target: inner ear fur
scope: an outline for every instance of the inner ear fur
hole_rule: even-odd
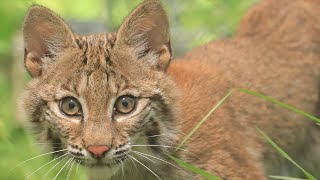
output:
[[[116,44],[120,46],[125,46],[133,49],[134,53],[140,58],[144,57],[148,57],[149,53],[149,59],[145,59],[145,61],[152,61],[148,63],[153,67],[165,71],[167,68],[172,58],[172,50],[170,40],[169,24],[167,15],[160,1],[158,0],[146,0],[141,4],[128,16],[120,27],[117,34],[117,40]],[[151,58],[150,54],[156,55],[156,58]]]
[[[25,58],[24,56],[25,65],[32,77],[36,77],[42,75],[43,68],[48,61],[43,59],[49,58],[51,61],[68,47],[76,47],[77,45],[75,38],[73,33],[67,24],[56,14],[47,8],[37,5],[32,5],[29,9],[25,18],[23,28],[23,32],[25,48]]]

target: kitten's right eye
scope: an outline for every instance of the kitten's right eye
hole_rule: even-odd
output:
[[[133,111],[136,105],[136,100],[133,96],[125,95],[120,97],[116,100],[114,108],[116,112],[123,114],[127,114]]]
[[[82,110],[81,105],[78,101],[78,100],[72,97],[67,97],[63,99],[60,102],[60,110],[65,114],[69,116],[81,116],[82,114]]]

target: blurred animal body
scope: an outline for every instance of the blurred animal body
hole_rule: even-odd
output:
[[[255,128],[259,127],[303,167],[315,176],[320,177],[320,129],[314,123],[301,116],[258,98],[235,91],[231,96],[186,143],[183,150],[176,151],[175,147],[184,137],[229,90],[236,87],[242,87],[261,92],[315,115],[319,113],[320,39],[320,0],[263,0],[251,9],[243,19],[235,36],[203,45],[172,61],[168,18],[159,0],[144,0],[125,20],[116,33],[105,33],[88,36],[80,36],[73,33],[60,17],[47,8],[40,6],[32,6],[26,16],[23,28],[25,43],[25,66],[33,78],[27,86],[23,101],[23,106],[41,142],[47,143],[56,152],[57,156],[66,154],[69,163],[74,161],[87,167],[91,179],[202,179],[200,177],[176,167],[167,155],[175,155],[187,162],[224,179],[237,180],[261,180],[268,179],[268,175],[281,175],[298,177],[302,174],[296,169],[260,137]]]

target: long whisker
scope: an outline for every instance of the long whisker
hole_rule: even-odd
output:
[[[79,166],[81,162],[79,159],[77,162],[78,163],[76,169],[76,175],[78,172]]]
[[[57,180],[56,179],[61,172],[65,167],[68,163],[69,165],[69,161],[70,162],[75,158],[70,158],[65,164],[59,171],[56,175],[53,180]]]
[[[172,135],[173,136],[177,134],[184,135],[185,135],[187,134],[180,131],[177,131],[173,133],[164,133],[160,134],[162,133],[158,134],[156,135]]]
[[[52,170],[64,160],[64,158],[62,159],[51,168],[50,169],[43,177],[41,180],[43,180]]]
[[[11,171],[19,166],[23,165],[21,164],[25,164],[25,163],[37,158],[47,155],[57,153],[58,152],[67,151],[67,149],[64,149],[56,151],[46,153],[33,157],[22,162],[17,165],[12,169],[9,171]]]
[[[146,156],[142,154],[138,153],[136,152],[138,151],[133,151],[134,153],[138,155],[143,157],[143,158],[147,159],[152,162],[155,163],[157,163]]]
[[[127,163],[127,165],[129,165],[128,168],[128,173],[129,171],[131,175],[132,173],[133,175],[132,170],[131,168],[133,168],[128,164],[128,163],[128,159],[130,158],[126,157],[125,158],[124,162]],[[125,168],[126,168],[126,167],[125,166]]]
[[[175,146],[161,145],[132,145],[132,147],[159,147],[170,148],[179,149],[181,148],[173,147]]]
[[[33,144],[37,144],[40,145],[38,144],[43,145],[41,144],[48,145],[57,144],[58,145],[62,145],[62,143],[31,143]]]
[[[132,147],[159,147],[168,148],[172,148],[176,150],[179,150],[189,153],[194,156],[194,157],[199,159],[197,155],[193,153],[188,150],[181,148],[176,147],[167,145],[162,145],[156,144],[158,145],[132,145]]]
[[[124,177],[124,166],[123,168],[124,165],[121,159],[119,159],[120,163],[121,163],[122,175],[122,180]]]
[[[70,175],[71,175],[74,164],[76,161],[77,160],[73,160],[73,161],[70,168],[68,173],[67,178],[66,180],[69,180]]]
[[[160,177],[149,168],[145,165],[132,156],[128,154],[128,156],[137,162],[151,172],[157,179],[162,180]]]
[[[158,135],[146,136],[150,138],[155,137],[164,136],[171,135],[169,134],[156,134]]]
[[[73,161],[74,157],[70,158],[72,159],[70,163],[66,166],[66,170],[67,169],[71,166],[72,163],[71,162]]]
[[[55,161],[66,156],[67,155],[69,155],[67,153],[50,161],[37,169],[32,173],[28,175],[25,179],[28,179],[34,174],[40,170],[44,167],[48,165],[54,161]]]
[[[144,153],[136,151],[133,151],[134,153],[142,155],[142,154],[146,156],[148,156],[152,158],[154,158],[161,161],[174,167],[180,170],[184,171],[186,171],[181,168],[172,163],[169,162],[155,156],[153,156],[149,154]]]
[[[137,173],[141,175],[140,171],[138,171],[137,165],[136,165],[134,160],[131,160],[133,159],[129,157],[128,154],[129,153],[125,153],[130,161],[132,162],[136,170],[136,172],[139,172]]]
[[[188,151],[188,150],[176,147],[167,145],[132,145],[132,147],[159,147],[168,148],[172,148],[176,150]]]
[[[43,146],[39,148],[54,148],[58,149],[62,147],[58,146],[50,146],[46,147]]]
[[[135,161],[134,161],[130,158],[129,158],[132,163],[134,164],[136,171],[138,171],[138,169],[135,163]],[[128,155],[127,152],[126,155]]]

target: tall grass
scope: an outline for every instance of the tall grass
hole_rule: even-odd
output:
[[[308,172],[305,170],[297,163],[283,150],[274,142],[272,141],[270,137],[269,137],[262,131],[258,128],[257,129],[257,130],[264,139],[274,147],[274,149],[276,149],[279,153],[293,164],[303,172],[306,177],[310,180],[318,180]]]
[[[231,94],[235,92],[235,90],[263,99],[277,105],[281,107],[289,110],[307,118],[317,123],[320,123],[320,119],[291,105],[281,102],[271,97],[261,94],[261,93],[242,88],[236,88],[238,89],[233,89],[228,92],[209,112],[193,129],[189,132],[183,140],[178,146],[179,148],[184,144],[187,142],[187,141],[214,112],[217,109],[224,103]],[[285,158],[288,160],[299,169],[301,170],[306,177],[310,180],[318,180],[304,169],[297,163],[283,150],[275,143],[273,142],[271,138],[266,135],[263,131],[258,128],[257,127],[257,132],[275,149]],[[197,169],[196,167],[192,165],[172,157],[173,156],[169,156],[169,157],[182,166],[204,177],[211,177],[208,179],[219,179],[219,177],[214,176],[209,173],[202,170]],[[276,176],[270,176],[270,177],[275,179],[292,180],[300,180],[302,179],[288,177]]]

